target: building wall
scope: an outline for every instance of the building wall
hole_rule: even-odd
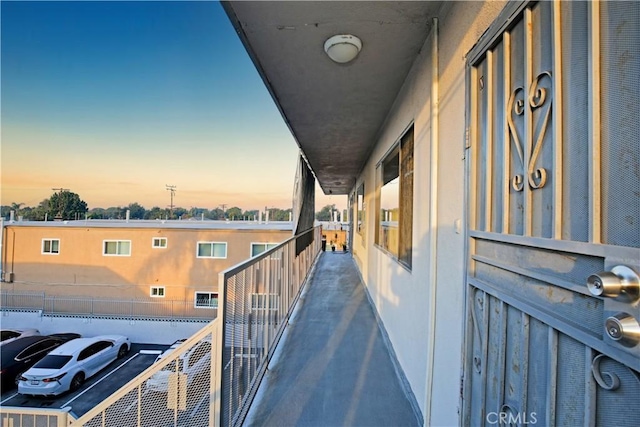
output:
[[[217,291],[218,273],[251,257],[251,243],[279,243],[291,237],[291,230],[184,229],[168,228],[137,228],[130,226],[101,228],[93,226],[79,227],[6,225],[4,240],[3,268],[6,273],[13,272],[13,283],[3,283],[4,290],[44,292],[48,294],[118,298],[149,298],[151,286],[165,286],[165,299],[184,300],[193,300],[195,291]],[[227,243],[227,255],[225,259],[197,258],[197,245],[199,241]],[[103,256],[104,240],[131,240],[131,256]],[[60,239],[60,249],[57,255],[42,253],[42,239]],[[152,248],[153,237],[167,237],[167,248]]]
[[[384,125],[375,148],[354,188],[365,181],[366,221],[365,239],[358,233],[354,233],[354,256],[401,365],[428,425],[458,425],[459,417],[462,334],[464,318],[465,248],[464,244],[465,152],[465,56],[503,8],[505,2],[448,2],[439,13],[438,79],[432,79],[433,34],[427,39],[408,76]],[[378,163],[413,122],[414,128],[413,264],[410,271],[374,245],[375,227],[375,170]],[[438,137],[432,136],[432,84],[438,83]],[[437,177],[437,194],[431,199],[432,167]],[[431,159],[432,144],[437,144],[437,158]],[[460,28],[468,28],[466,33],[461,33]]]

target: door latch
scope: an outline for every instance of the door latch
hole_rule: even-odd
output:
[[[640,278],[636,272],[630,268],[622,265],[614,266],[610,271],[602,272],[590,275],[587,279],[587,285],[592,295],[598,296],[615,298],[621,296],[631,302],[636,301],[640,295]]]
[[[627,313],[619,313],[606,319],[605,324],[605,328],[606,332],[610,338],[628,347],[633,347],[640,342],[640,325],[636,319]]]

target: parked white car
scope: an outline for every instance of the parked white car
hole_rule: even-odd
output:
[[[210,355],[212,347],[210,341],[201,341],[183,353],[175,360],[165,366],[161,371],[157,372],[148,379],[146,383],[146,389],[150,391],[167,392],[168,390],[169,378],[171,374],[179,373],[186,375],[187,381],[187,385],[192,383],[197,376],[206,372],[210,369]],[[186,340],[182,339],[177,341],[168,349],[158,356],[154,364],[165,358],[175,350],[179,346]],[[178,364],[176,370],[176,361]]]
[[[73,391],[79,388],[85,380],[93,376],[116,359],[124,357],[129,351],[131,346],[128,338],[120,335],[105,335],[89,338],[78,338],[62,345],[51,352],[23,374],[18,380],[18,392],[27,395],[57,395],[69,390]]]
[[[38,329],[30,328],[28,329],[2,329],[0,332],[0,346],[1,346],[22,337],[37,335],[41,335]]]

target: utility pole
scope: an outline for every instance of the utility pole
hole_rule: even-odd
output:
[[[222,207],[223,214],[223,218],[221,219],[225,219],[226,208],[227,204],[223,204],[219,205]]]
[[[172,218],[173,214],[174,202],[174,197],[176,190],[177,187],[174,185],[165,185],[166,189],[166,190],[170,191],[170,215]]]

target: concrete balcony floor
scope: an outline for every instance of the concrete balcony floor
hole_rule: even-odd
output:
[[[321,255],[312,277],[302,295],[295,312],[265,376],[245,422],[249,426],[417,426],[422,424],[397,373],[350,253],[326,252]]]

